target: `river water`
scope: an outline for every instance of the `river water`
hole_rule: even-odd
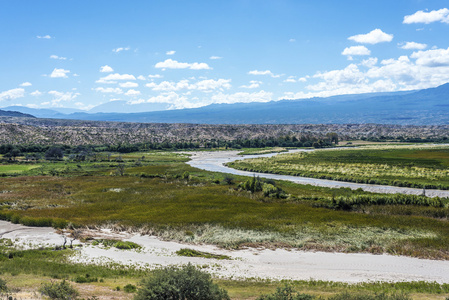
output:
[[[271,157],[282,153],[274,153],[259,155],[246,155],[244,156],[237,154],[242,151],[219,151],[217,152],[189,152],[191,159],[188,164],[194,167],[208,171],[226,173],[235,175],[252,176],[258,176],[262,178],[266,178],[278,180],[285,180],[300,184],[307,184],[324,187],[335,188],[340,188],[361,189],[369,192],[394,194],[396,193],[421,195],[424,189],[398,187],[392,186],[355,183],[329,180],[311,178],[295,176],[274,174],[251,172],[233,169],[224,165],[226,163],[238,160],[263,157]],[[424,194],[429,197],[449,197],[449,190],[433,190],[427,189]],[[296,149],[288,151],[289,153],[300,152],[315,151],[313,150]]]

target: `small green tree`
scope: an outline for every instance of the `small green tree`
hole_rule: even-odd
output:
[[[52,282],[45,284],[43,284],[39,290],[40,293],[45,296],[49,297],[50,299],[65,300],[72,300],[77,299],[78,295],[79,295],[78,291],[67,282],[64,280],[58,283],[56,282]]]
[[[272,294],[264,295],[260,296],[257,300],[311,300],[316,298],[312,296],[313,295],[297,293],[291,285],[286,285],[282,287],[278,287],[276,291]]]
[[[147,278],[143,279],[134,300],[163,300],[167,299],[174,300],[225,300],[230,299],[226,291],[220,288],[212,282],[211,276],[207,273],[201,271],[189,263],[188,265],[181,267],[168,267],[154,271],[153,275]]]

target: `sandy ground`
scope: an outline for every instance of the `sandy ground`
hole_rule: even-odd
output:
[[[273,279],[315,280],[338,281],[351,283],[373,281],[436,281],[440,283],[449,283],[449,261],[427,260],[407,257],[386,255],[354,254],[315,252],[309,252],[281,249],[272,250],[262,249],[226,250],[210,245],[191,245],[161,240],[153,236],[145,236],[123,233],[115,233],[108,230],[88,231],[91,236],[121,239],[134,242],[142,246],[142,250],[120,250],[113,248],[107,249],[101,246],[83,245],[73,257],[73,262],[84,263],[94,263],[98,264],[112,262],[146,268],[153,268],[171,265],[178,265],[190,263],[198,265],[216,277],[236,279],[252,278]],[[0,237],[14,240],[19,245],[24,245],[28,247],[37,247],[41,245],[54,246],[61,246],[64,239],[51,228],[44,227],[38,228],[13,224],[0,220]],[[178,256],[175,252],[183,247],[217,254],[229,255],[232,260],[224,260],[184,257]]]
[[[280,154],[278,153],[260,155],[248,155],[242,156],[237,154],[241,151],[220,151],[216,152],[188,152],[191,156],[191,160],[187,163],[191,166],[209,171],[227,173],[236,175],[251,176],[255,175],[264,178],[268,178],[278,180],[285,180],[301,184],[308,184],[316,186],[335,188],[345,187],[346,188],[356,189],[360,188],[368,192],[383,193],[395,193],[420,195],[423,193],[423,189],[397,187],[391,186],[363,184],[328,180],[284,175],[259,173],[243,171],[230,168],[223,165],[225,163],[249,158],[264,157],[269,157]],[[425,193],[427,197],[449,197],[449,190],[432,190],[428,189]],[[289,153],[303,151],[314,151],[312,150],[303,150],[299,149],[289,151]]]

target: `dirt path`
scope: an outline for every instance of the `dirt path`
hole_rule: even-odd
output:
[[[121,239],[137,243],[143,247],[140,251],[119,250],[114,248],[105,249],[100,246],[83,246],[73,257],[73,262],[84,263],[100,263],[111,262],[152,268],[170,265],[181,265],[189,262],[201,266],[205,270],[217,277],[238,279],[249,278],[306,280],[311,279],[354,283],[372,281],[436,281],[440,283],[449,283],[449,261],[426,260],[407,257],[386,255],[356,254],[309,252],[282,249],[270,250],[264,249],[224,250],[211,245],[188,245],[175,242],[163,241],[153,236],[132,235],[125,233],[114,233],[108,230],[88,232],[94,236]],[[49,246],[62,245],[63,237],[55,232],[53,228],[43,227],[28,227],[7,222],[0,220],[0,235],[27,247],[45,245]],[[190,248],[196,250],[231,256],[232,260],[222,260],[199,258],[183,257],[176,255],[176,251],[182,248]]]
[[[236,175],[251,176],[255,175],[264,178],[268,178],[278,180],[285,180],[301,184],[308,184],[318,186],[333,188],[342,188],[340,187],[350,188],[354,190],[360,188],[369,192],[394,194],[395,193],[420,195],[423,193],[423,189],[397,187],[392,186],[364,184],[336,181],[294,176],[250,172],[238,170],[224,166],[224,164],[233,161],[259,157],[271,157],[280,153],[276,153],[261,155],[248,155],[242,156],[237,154],[241,151],[220,151],[218,152],[190,152],[191,160],[187,163],[193,167],[209,171],[226,173]],[[449,190],[433,190],[427,189],[425,193],[429,197],[449,197]],[[291,150],[289,153],[303,151],[314,151],[312,150]]]

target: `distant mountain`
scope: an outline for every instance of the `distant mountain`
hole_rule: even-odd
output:
[[[142,112],[130,112],[145,109],[166,109],[165,104],[142,104],[134,109],[124,101],[114,101],[101,105],[89,112],[77,112],[70,114],[64,114],[50,110],[18,110],[24,107],[12,107],[18,111],[34,115],[43,118],[50,118],[107,121],[151,123],[242,124],[365,124],[369,123],[411,125],[434,125],[449,124],[449,83],[437,87],[416,91],[335,96],[326,98],[318,98],[294,100],[285,100],[260,103],[215,104],[199,108]]]
[[[58,111],[50,109],[38,109],[21,106],[10,106],[6,107],[0,109],[8,111],[15,111],[20,112],[26,114],[30,114],[36,117],[41,118],[65,118],[67,115]]]
[[[89,110],[88,113],[125,113],[123,112],[130,113],[145,112],[160,111],[166,110],[169,108],[169,104],[165,103],[150,103],[134,104],[130,104],[126,101],[120,100],[112,101],[97,106]]]
[[[214,124],[346,124],[365,124],[369,123],[413,125],[428,125],[449,124],[449,83],[438,87],[417,91],[337,96],[325,98],[319,98],[296,100],[285,100],[260,103],[215,104],[199,108],[138,113],[74,114],[65,117],[70,119],[154,123],[191,123]]]
[[[21,113],[21,112],[14,111],[10,111],[0,110],[0,117],[19,117],[36,118],[33,115]]]

